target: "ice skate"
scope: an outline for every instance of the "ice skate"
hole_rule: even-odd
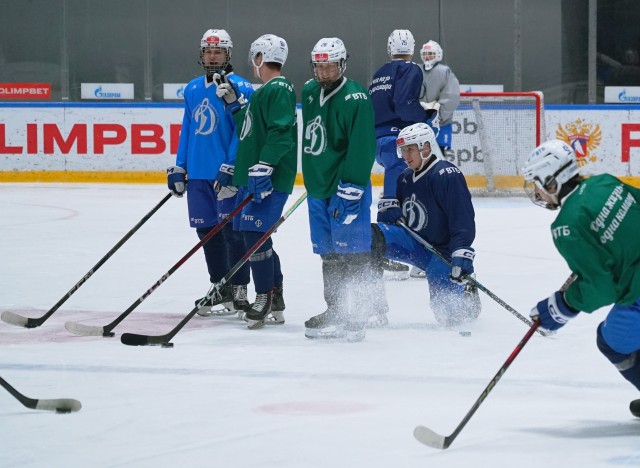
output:
[[[283,286],[275,286],[273,294],[272,311],[284,311],[286,306],[284,301],[283,294]]]
[[[246,313],[251,307],[247,297],[247,285],[232,285],[233,293],[233,298],[232,302],[233,312],[238,314],[238,319],[243,320]]]
[[[416,279],[425,279],[426,275],[425,271],[420,269],[420,268],[413,266],[409,274],[410,277]]]
[[[366,325],[367,328],[381,328],[387,326],[389,322],[387,316],[387,312],[380,312],[369,316]]]
[[[344,326],[344,341],[351,343],[360,342],[364,340],[366,335],[366,324],[363,322],[347,322]]]
[[[266,325],[280,325],[285,323],[285,319],[283,313],[285,309],[285,304],[283,296],[283,290],[282,285],[278,287],[274,288],[271,310],[266,319],[265,322]]]
[[[220,290],[215,292],[209,299],[206,299],[207,296],[201,298],[195,301],[195,306],[199,306],[197,314],[204,317],[221,316],[226,316],[235,314],[236,312],[233,308],[233,289],[230,283],[226,283]],[[214,309],[214,307],[220,305],[223,307]]]
[[[312,317],[305,322],[305,337],[312,339],[329,339],[342,338],[344,335],[344,320],[341,315],[334,310],[328,309],[328,310],[318,315]]]
[[[402,263],[389,260],[390,259],[382,258],[382,267],[384,271],[384,279],[388,281],[400,281],[407,280],[410,274],[409,271],[409,266]]]
[[[257,294],[256,300],[252,305],[250,310],[245,314],[245,320],[249,329],[257,329],[262,327],[265,323],[271,311],[274,292],[270,291],[270,292]]]

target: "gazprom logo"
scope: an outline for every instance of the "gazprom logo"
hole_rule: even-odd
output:
[[[194,83],[191,88],[189,88],[189,83],[163,83],[163,98],[167,100],[183,100],[185,93],[188,89],[194,89],[196,86]]]
[[[103,91],[103,89],[102,84],[95,89],[94,94],[95,97],[101,99],[120,99],[121,97],[121,93],[117,92],[107,92]]]
[[[81,98],[84,99],[134,99],[134,83],[106,83],[81,83]]]
[[[604,103],[630,104],[640,104],[640,86],[605,86],[604,91]]]
[[[639,103],[640,103],[640,95],[627,95],[627,92],[626,87],[623,91],[618,94],[618,99],[620,102]]]

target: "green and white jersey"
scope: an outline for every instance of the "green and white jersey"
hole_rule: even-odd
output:
[[[366,89],[356,82],[343,77],[343,82],[327,96],[315,80],[311,80],[305,83],[302,92],[303,145],[302,152],[302,167],[304,183],[310,197],[324,199],[336,194],[338,182],[351,183],[364,187],[369,184],[371,171],[375,157],[376,144],[373,107]]]
[[[236,157],[235,171],[233,180],[235,185],[248,186],[248,168],[262,161],[275,167],[271,177],[274,189],[288,193],[292,192],[297,170],[297,138],[296,97],[292,84],[282,76],[270,80],[253,93],[248,104],[234,115],[239,142]]]
[[[603,306],[615,303],[629,305],[636,301],[640,295],[640,190],[625,184],[611,175],[605,174],[587,178],[564,200],[559,214],[551,227],[554,243],[573,273],[577,274],[577,280],[568,287],[564,297],[572,307],[585,312],[591,312]]]

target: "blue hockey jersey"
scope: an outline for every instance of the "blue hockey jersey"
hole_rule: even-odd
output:
[[[419,103],[419,99],[423,82],[423,74],[419,66],[413,62],[396,59],[386,63],[374,74],[369,90],[374,108],[375,116],[376,138],[391,135],[397,135],[402,128],[418,122],[426,122],[427,118],[426,112]]]
[[[185,169],[189,179],[214,179],[223,163],[234,165],[238,141],[235,131],[235,123],[231,115],[225,113],[223,100],[216,95],[216,86],[215,82],[208,83],[205,76],[201,76],[189,82],[184,91],[185,108],[176,160],[176,165]],[[249,82],[232,73],[226,76],[248,100],[253,92],[253,88]]]
[[[461,248],[470,248],[475,238],[475,214],[469,190],[462,172],[453,164],[444,160],[438,160],[425,169],[418,173],[408,168],[400,175],[397,187],[397,197],[400,202],[407,226],[417,232],[420,236],[439,250],[443,254],[450,257],[452,252]]]

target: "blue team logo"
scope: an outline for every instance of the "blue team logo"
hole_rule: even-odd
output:
[[[412,194],[410,198],[404,200],[402,207],[403,214],[407,222],[407,226],[416,231],[420,231],[428,225],[428,214],[425,206],[420,201],[416,199],[416,195]]]
[[[327,143],[327,133],[322,121],[321,115],[309,121],[306,125],[304,139],[305,137],[305,145],[303,150],[305,154],[308,154],[312,156],[318,156],[326,149]]]
[[[195,135],[209,135],[216,129],[218,122],[218,116],[214,108],[211,106],[208,98],[204,98],[200,104],[195,109],[193,113],[193,119],[197,126],[195,131]]]
[[[250,107],[248,107],[245,116],[242,127],[241,129],[239,138],[241,141],[251,134],[252,128],[252,115]]]

